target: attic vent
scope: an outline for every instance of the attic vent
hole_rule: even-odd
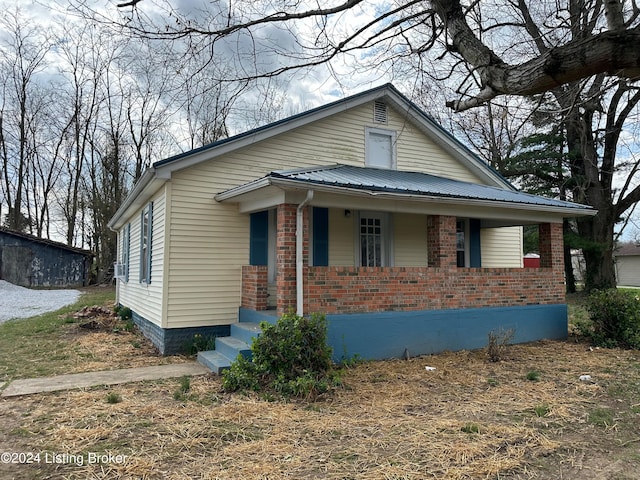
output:
[[[388,116],[387,107],[385,103],[379,99],[374,102],[374,123],[382,123],[386,124],[388,120]]]

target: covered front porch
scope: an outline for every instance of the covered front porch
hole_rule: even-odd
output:
[[[303,220],[302,283],[297,277],[299,267],[296,252],[296,217],[297,205],[283,204],[277,207],[278,215],[275,263],[273,269],[268,263],[242,266],[242,307],[258,311],[276,309],[279,314],[292,310],[303,313],[341,314],[520,306],[565,303],[562,224],[546,223],[539,226],[540,268],[476,267],[459,266],[460,261],[458,217],[435,215],[424,216],[428,248],[424,253],[424,265],[403,266],[311,265],[314,238],[309,236],[309,206],[304,209]],[[298,289],[302,287],[302,304],[299,306]],[[275,278],[269,279],[270,272],[275,272]]]
[[[385,185],[377,185],[378,179],[364,179],[371,169],[340,170],[344,185],[306,178],[307,172],[277,173],[219,195],[217,201],[237,201],[240,211],[250,216],[250,264],[242,267],[242,295],[239,321],[273,321],[274,316],[293,310],[300,315],[319,313],[327,315],[330,340],[336,359],[357,355],[363,358],[387,358],[485,346],[488,332],[511,328],[515,342],[567,337],[562,230],[563,215],[584,210],[581,206],[499,189],[443,179],[422,174],[406,176],[407,172],[383,172]],[[521,226],[538,224],[540,268],[523,268]],[[423,182],[410,190],[392,185],[407,181]]]

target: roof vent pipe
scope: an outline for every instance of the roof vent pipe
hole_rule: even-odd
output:
[[[314,194],[313,190],[309,190],[304,201],[298,205],[296,219],[296,300],[297,304],[296,312],[298,316],[304,316],[304,291],[303,268],[303,259],[304,261],[303,250],[304,241],[303,234],[303,209],[310,203],[313,198]]]

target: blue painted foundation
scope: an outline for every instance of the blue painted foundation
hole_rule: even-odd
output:
[[[184,353],[186,345],[193,339],[194,335],[198,334],[205,336],[225,337],[230,335],[230,326],[226,325],[205,327],[192,327],[184,328],[164,329],[136,313],[132,311],[132,318],[134,322],[140,329],[145,337],[149,338],[162,355],[171,355]]]
[[[402,358],[406,350],[410,356],[438,353],[447,350],[468,350],[482,348],[487,345],[489,332],[494,331],[514,329],[513,343],[522,343],[546,339],[567,339],[567,306],[563,304],[552,305],[535,305],[515,307],[491,307],[483,308],[356,314],[328,315],[328,342],[333,349],[334,360],[338,361],[357,356],[364,359]],[[259,312],[240,308],[240,322],[255,322],[266,321],[273,323],[277,318],[273,312]]]

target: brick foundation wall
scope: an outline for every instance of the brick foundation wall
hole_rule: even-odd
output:
[[[366,267],[306,267],[305,272],[305,313],[321,312],[326,314],[448,309],[515,306],[545,304],[565,304],[565,281],[555,268],[526,269],[522,268],[432,268],[410,267],[374,268]]]
[[[246,265],[242,267],[242,292],[241,307],[259,311],[267,309],[268,287],[268,266],[256,266]]]

